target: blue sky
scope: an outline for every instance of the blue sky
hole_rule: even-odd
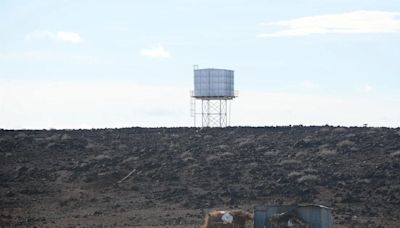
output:
[[[299,124],[310,125],[362,125],[398,127],[400,118],[400,93],[398,88],[400,81],[400,0],[327,0],[213,1],[209,0],[131,1],[13,0],[1,0],[0,8],[0,128],[73,128],[147,126],[190,126],[192,122],[189,113],[189,92],[192,88],[193,78],[192,68],[194,64],[204,67],[226,68],[235,70],[236,87],[240,97],[232,102],[232,125],[250,125],[254,126]]]

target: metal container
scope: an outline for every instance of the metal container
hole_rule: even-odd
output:
[[[235,97],[234,90],[234,70],[218,69],[209,68],[207,69],[194,69],[194,92],[193,96],[197,98],[211,98],[216,97],[233,98]]]
[[[333,219],[330,208],[320,205],[315,205],[311,204],[309,205],[300,205],[290,206],[286,205],[282,206],[259,206],[255,208],[254,213],[254,228],[272,228],[271,220],[274,216],[287,214],[291,213],[295,213],[301,220],[308,224],[313,228],[333,228]]]

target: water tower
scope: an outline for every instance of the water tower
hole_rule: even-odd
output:
[[[191,113],[194,120],[194,125],[196,128],[197,122],[196,116],[201,115],[201,127],[225,127],[229,125],[230,119],[230,101],[236,97],[237,95],[234,89],[234,71],[225,69],[215,69],[213,68],[199,69],[195,64],[194,69],[194,91],[191,91],[191,96],[192,100],[191,105]],[[200,110],[197,106],[200,101]]]

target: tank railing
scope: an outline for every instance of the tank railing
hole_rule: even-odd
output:
[[[224,95],[227,94],[232,91],[230,90],[217,90],[213,91],[207,90],[198,90],[199,94],[202,94],[198,97],[216,96],[215,95],[211,95],[212,92],[222,92],[223,96],[222,94],[221,97],[238,97],[239,94],[238,90],[234,90],[233,92],[233,96]],[[194,90],[190,90],[190,96],[193,97],[195,96],[195,92]]]

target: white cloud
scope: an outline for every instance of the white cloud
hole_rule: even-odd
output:
[[[148,57],[155,58],[168,58],[170,57],[170,53],[161,45],[158,45],[158,46],[147,49],[143,49],[140,51],[141,55]]]
[[[371,85],[367,84],[366,83],[363,87],[363,91],[368,93],[373,91],[374,89]]]
[[[316,83],[315,82],[308,80],[306,80],[302,82],[301,85],[301,86],[306,88],[315,89],[321,87]]]
[[[270,28],[277,27],[281,30],[263,33],[258,35],[258,37],[278,37],[301,36],[305,36],[313,34],[352,34],[375,33],[389,33],[400,32],[400,12],[374,11],[353,11],[353,12],[338,14],[332,14],[313,16],[303,17],[290,20],[263,23],[261,24]]]
[[[40,31],[38,30],[31,33],[27,34],[25,38],[27,41],[38,40],[51,40],[61,42],[77,44],[82,42],[82,39],[79,33],[73,32],[60,31],[56,32],[46,31]]]
[[[80,43],[82,40],[79,34],[75,32],[56,32],[55,35],[56,39],[64,42],[73,43]]]
[[[88,55],[84,54],[72,54],[59,52],[39,51],[11,51],[7,52],[0,52],[0,61],[20,61],[25,62],[23,61],[36,62],[60,62],[78,64],[86,65],[109,64],[111,63],[110,59],[106,59],[99,56]]]
[[[55,57],[50,53],[49,52],[35,51],[25,51],[23,52],[0,52],[0,60],[13,61],[27,61],[25,60],[32,61],[40,61],[52,59]]]

